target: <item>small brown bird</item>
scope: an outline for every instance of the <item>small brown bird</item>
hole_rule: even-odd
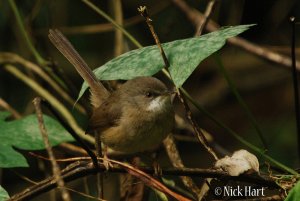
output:
[[[138,77],[128,81],[115,91],[110,94],[97,78],[67,39],[57,30],[50,30],[49,37],[51,41],[57,48],[70,62],[74,66],[81,76],[89,85],[91,93],[91,103],[94,107],[92,115],[89,124],[88,131],[93,131],[99,133],[101,141],[110,148],[114,150],[126,153],[135,153],[153,149],[161,143],[172,130],[174,123],[174,112],[171,100],[171,93],[167,88],[164,83],[157,79],[152,77]]]
[[[171,94],[163,83],[157,79],[152,77],[138,77],[123,84],[119,89],[114,92],[97,108],[94,111],[90,121],[90,129],[100,131],[101,133],[100,137],[103,143],[114,150],[129,153],[141,152],[153,148],[161,143],[164,138],[169,134],[173,127],[174,121],[174,113],[171,101]]]

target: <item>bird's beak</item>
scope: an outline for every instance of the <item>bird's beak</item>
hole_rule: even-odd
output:
[[[168,90],[166,91],[161,95],[165,97],[170,97],[171,98],[171,102],[173,102],[175,97],[176,97],[175,93],[176,95],[176,90]]]
[[[177,93],[176,92],[175,90],[169,90],[162,94],[163,95],[170,96]]]
[[[163,93],[163,95],[170,96],[174,94],[176,94],[176,90],[174,89],[169,90],[165,91],[165,93]]]

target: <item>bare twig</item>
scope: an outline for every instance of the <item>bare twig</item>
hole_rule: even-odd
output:
[[[133,44],[137,46],[137,47],[141,47],[141,44],[134,38],[121,26],[117,23],[109,16],[103,11],[100,9],[94,4],[88,0],[82,0],[82,2],[86,4],[88,6],[93,10],[102,16],[109,21],[116,27],[121,30],[122,30],[122,32],[129,40],[133,42]]]
[[[28,33],[27,33],[19,11],[14,0],[8,0],[9,4],[13,12],[16,19],[16,23],[19,29],[20,29],[20,33],[24,39],[25,44],[34,56],[37,61],[39,64],[43,64],[46,63],[44,59],[41,56],[34,46],[33,44],[32,37],[31,39]]]
[[[123,53],[124,49],[123,50],[124,44],[124,39],[122,31],[118,29],[115,29],[115,44],[114,55],[117,56],[121,55]],[[119,25],[123,26],[123,17],[122,4],[121,0],[114,0],[112,1],[114,12],[115,20]]]
[[[99,24],[94,24],[75,26],[64,26],[56,27],[60,30],[66,35],[77,34],[75,35],[82,34],[93,34],[97,33],[110,32],[115,30],[115,26],[111,23],[97,23]],[[143,21],[143,19],[138,15],[124,19],[123,22],[124,20],[123,26],[127,28],[128,27],[135,25]],[[151,13],[156,14],[162,11],[167,8],[170,4],[170,2],[168,1],[162,1],[154,7],[153,8]],[[41,28],[43,29],[37,29],[37,34],[40,34],[45,35],[45,32],[48,32],[48,29]]]
[[[241,175],[237,177],[233,177],[224,172],[224,171],[212,169],[188,168],[166,168],[162,170],[162,175],[185,176],[195,176],[207,178],[217,178],[221,179],[225,181],[231,180],[242,181],[264,186],[265,187],[275,188],[279,189],[280,188],[272,178],[268,177],[263,177],[255,175]],[[105,165],[99,165],[100,167],[96,169],[90,161],[90,157],[77,157],[79,158],[74,158],[58,160],[56,161],[72,161],[74,162],[61,171],[63,178],[65,182],[72,181],[79,178],[96,173],[96,172],[106,170]],[[26,200],[34,197],[52,189],[56,187],[55,179],[52,177],[44,180],[26,189],[22,192],[15,195],[10,198],[11,201]],[[116,172],[123,173],[127,172],[132,173],[125,168],[133,168],[132,172],[135,171],[133,167],[129,165],[113,160],[107,159],[112,165],[108,171],[109,172]],[[149,167],[138,167],[138,170],[149,174],[153,174],[155,170]],[[97,159],[101,162],[104,161],[101,159]],[[150,183],[144,183],[148,185]],[[140,172],[135,172],[138,174]]]
[[[113,160],[108,159],[112,164],[111,168],[107,171],[112,172],[119,172],[123,173],[127,172],[142,180],[145,184],[156,189],[161,191],[178,200],[186,201],[190,200],[170,190],[162,184],[153,178],[146,174],[143,168],[139,169],[133,167],[127,164],[123,163]],[[90,160],[86,157],[84,158],[74,158],[77,162],[73,163],[63,170],[62,171],[62,177],[65,182],[71,181],[88,175],[93,174],[100,171],[106,170],[105,166],[101,164],[100,168],[95,169],[93,164],[90,162],[80,162],[81,159]],[[55,181],[55,178],[51,177],[51,178],[46,179],[16,195],[13,196],[9,199],[14,201],[21,200],[26,200],[32,198],[53,188],[57,185]],[[148,172],[152,174],[154,173],[154,168],[149,168]],[[99,159],[99,161],[103,162],[103,159]]]
[[[74,118],[65,106],[56,98],[48,91],[35,81],[27,76],[19,70],[14,66],[8,64],[3,68],[22,81],[27,85],[33,89],[41,96],[51,103],[63,116],[69,124],[78,134],[81,138],[86,140],[89,142],[94,143],[94,138],[88,135],[85,135],[85,133],[80,126],[79,126]]]
[[[72,136],[86,152],[91,158],[96,169],[98,166],[97,158],[93,151],[91,151],[89,147],[85,144],[75,131],[61,116],[52,106],[51,104],[45,101],[43,101],[43,103],[52,113],[56,118],[62,125]]]
[[[268,149],[268,145],[266,140],[264,136],[262,131],[259,126],[258,123],[255,118],[251,111],[243,99],[238,91],[238,90],[233,81],[228,74],[225,68],[219,55],[215,56],[216,59],[215,59],[221,72],[223,76],[227,82],[229,87],[236,98],[239,104],[243,109],[246,115],[250,121],[253,127],[256,131],[260,140],[262,143],[263,147],[265,150],[266,152]]]
[[[156,43],[160,51],[162,57],[165,64],[165,67],[167,70],[170,65],[168,60],[162,47],[159,39],[156,33],[152,24],[152,21],[150,17],[149,16],[146,6],[140,6],[138,9],[138,10],[140,13],[145,19],[147,24]]]
[[[138,178],[142,181],[147,185],[160,191],[174,198],[179,201],[191,201],[191,200],[182,196],[181,195],[174,192],[169,189],[161,183],[146,173],[138,169],[124,163],[122,163],[117,161],[109,160],[119,165],[125,169],[130,174]]]
[[[186,100],[182,94],[182,93],[181,89],[177,89],[177,93],[179,98],[185,109],[186,113],[186,115],[191,125],[193,126],[195,135],[200,143],[201,143],[208,152],[209,153],[212,155],[215,160],[218,160],[218,158],[216,154],[213,149],[209,146],[208,142],[205,137],[205,136],[201,130],[198,125],[194,120],[192,116],[192,113]]]
[[[168,156],[171,162],[173,167],[178,168],[184,168],[184,165],[179,154],[174,138],[172,135],[169,135],[164,141],[164,145]],[[198,198],[199,198],[198,195],[200,194],[200,190],[190,177],[184,176],[180,176],[181,179],[183,184],[194,193],[192,194]]]
[[[146,6],[141,6],[137,9],[143,17],[144,17],[147,24],[155,41],[159,49],[165,65],[165,69],[168,73],[169,74],[168,68],[170,64],[161,45],[160,41],[154,29],[154,26],[152,25],[152,21],[148,13]],[[180,91],[181,90],[177,89],[177,93],[182,103],[185,107],[188,118],[190,122],[194,129],[197,138],[206,149],[210,152],[217,161],[217,157],[213,150],[208,146],[207,141],[205,137],[201,131],[199,127],[196,127],[196,123],[193,120],[191,116],[191,112],[185,101],[186,100],[182,97],[181,96]],[[174,167],[178,167],[178,164],[180,167],[184,167],[179,155],[179,154],[174,142],[174,138],[170,137],[166,139],[164,143],[170,159],[173,163]],[[195,196],[198,196],[200,191],[191,178],[187,177],[181,177],[182,180],[185,185],[186,186],[193,192]],[[177,157],[172,157],[172,156],[176,156]],[[172,154],[170,153],[173,152]]]
[[[62,143],[58,146],[63,149],[64,149],[64,151],[71,154],[75,156],[84,156],[88,155],[86,151],[82,148],[78,146],[74,145],[70,143]]]
[[[193,119],[191,115],[191,111],[185,99],[181,96],[181,92],[180,89],[177,89],[177,94],[179,98],[183,105],[184,105],[187,116],[190,122],[194,129],[195,133],[196,136],[199,141],[207,150],[214,158],[216,160],[218,160],[218,158],[214,151],[213,151],[211,147],[209,147],[208,143],[204,135],[200,129],[197,124]],[[138,10],[145,19],[147,24],[158,47],[160,51],[162,57],[165,64],[165,68],[168,72],[168,66],[169,68],[170,64],[161,45],[161,44],[157,35],[152,24],[152,21],[149,16],[146,6],[140,6],[138,9]]]
[[[90,34],[100,33],[113,31],[115,30],[114,25],[111,23],[103,23],[99,24],[93,24],[87,25],[75,26],[69,27],[71,26],[66,26],[56,27],[60,30],[66,35]],[[143,20],[139,17],[141,16],[134,16],[125,20],[124,21],[124,27],[128,27],[137,24]],[[48,30],[44,30],[42,29],[37,33],[44,34],[44,32],[48,32]]]
[[[71,199],[69,193],[64,187],[65,186],[64,181],[61,176],[61,172],[59,167],[57,163],[53,152],[51,146],[45,126],[43,118],[43,114],[41,108],[41,98],[35,98],[33,101],[36,111],[38,122],[42,137],[47,151],[51,161],[53,174],[61,193],[63,201],[71,201]]]
[[[63,88],[56,83],[40,66],[34,63],[29,61],[14,53],[6,52],[0,52],[0,63],[7,64],[20,64],[31,71],[35,73],[45,81],[65,100],[71,105],[73,106],[76,102],[71,98],[69,94],[65,92]],[[78,104],[76,104],[75,107],[77,109],[82,113],[86,113],[84,108]]]
[[[204,15],[204,18],[202,19],[201,20],[200,26],[196,29],[198,30],[196,31],[195,36],[199,36],[201,35],[203,30],[206,26],[213,11],[215,7],[217,0],[210,0],[207,5]]]
[[[234,37],[227,40],[231,44],[241,48],[253,54],[268,60],[275,63],[279,64],[285,67],[290,68],[292,63],[291,58],[288,57],[262,47],[256,44],[250,42],[246,40],[239,37]],[[175,5],[185,13],[187,17],[192,23],[195,27],[199,27],[199,23],[200,25],[204,16],[202,13],[195,9],[191,7],[183,0],[172,0]],[[218,30],[220,26],[218,24],[211,20],[209,20],[206,27],[205,26],[206,30],[210,31],[210,32]],[[296,60],[296,67],[299,72],[300,70],[300,62]]]
[[[2,107],[4,109],[8,111],[12,114],[15,119],[19,119],[21,118],[21,114],[12,107],[4,100],[1,98],[0,99],[0,108]]]
[[[260,185],[264,185],[271,188],[280,188],[275,181],[276,177],[272,176],[262,176],[265,174],[255,175],[251,175],[245,174],[238,176],[231,176],[227,173],[222,170],[211,168],[206,169],[200,168],[173,167],[171,168],[166,168],[162,169],[162,174],[170,176],[192,176],[204,178],[221,178],[225,180],[229,180],[240,181],[259,184]],[[99,164],[99,170],[95,168],[95,171],[100,171],[107,170],[108,172],[112,172],[125,173],[124,168],[118,166],[120,162],[115,160],[107,159],[111,163],[111,169],[106,170],[103,164],[103,158],[98,158]],[[90,163],[90,157],[75,157],[71,158],[61,159],[56,159],[57,162],[65,163],[68,162],[80,162],[85,161]],[[152,167],[142,166],[138,166],[134,167],[145,172],[149,174],[154,174],[156,170]],[[63,170],[63,172],[67,172],[74,169],[78,168],[79,164],[73,163]],[[30,155],[45,160],[49,161],[50,159],[40,155],[30,152]]]
[[[296,67],[296,63],[295,46],[296,42],[295,23],[295,17],[290,17],[290,20],[292,28],[292,36],[291,47],[292,69],[293,82],[294,92],[294,98],[295,104],[294,102],[295,107],[296,123],[297,128],[298,146],[298,156],[300,159],[300,109],[299,96],[299,92],[298,75]]]

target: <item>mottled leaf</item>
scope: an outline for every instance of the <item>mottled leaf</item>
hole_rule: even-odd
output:
[[[198,37],[197,37],[174,41],[162,44],[163,48],[170,63],[170,68],[169,68],[173,81],[177,87],[181,87],[182,85],[188,78],[199,64],[203,60],[221,48],[225,43],[226,39],[233,37],[243,32],[253,25],[241,25],[239,26],[229,27]],[[164,67],[164,63],[157,46],[155,45],[130,51],[115,58],[94,70],[97,78],[101,80],[127,80],[132,79],[138,76],[152,76]],[[88,86],[84,83],[80,92],[78,99],[80,98]]]
[[[19,120],[9,121],[5,121],[5,118],[10,114],[6,112],[0,112],[0,139],[1,143],[0,148],[0,167],[8,168],[13,167],[28,167],[27,162],[23,155],[18,152],[14,148],[25,150],[37,150],[44,149],[44,144],[40,132],[36,115],[30,115],[23,118]],[[54,146],[66,141],[73,141],[73,139],[67,131],[56,121],[48,116],[44,115],[44,120],[47,131],[51,145]]]

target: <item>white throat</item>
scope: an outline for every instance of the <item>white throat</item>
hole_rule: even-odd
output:
[[[162,110],[163,107],[165,103],[163,102],[165,102],[164,97],[160,96],[152,100],[146,109],[148,111],[157,111]]]

